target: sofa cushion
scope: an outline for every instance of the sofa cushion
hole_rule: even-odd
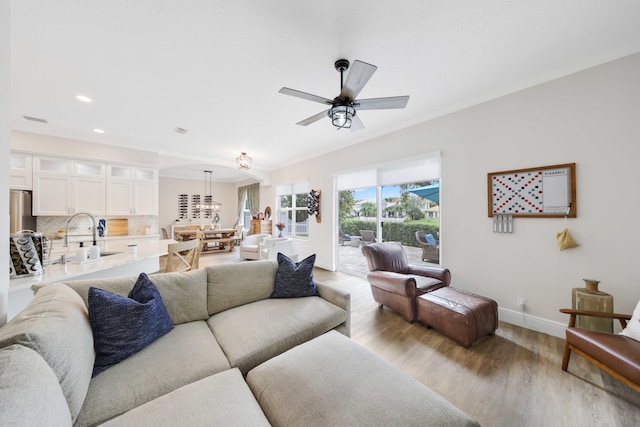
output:
[[[69,408],[56,375],[40,355],[29,348],[19,345],[11,345],[0,350],[0,425],[9,426],[71,426],[72,422]]]
[[[96,357],[92,376],[95,376],[112,366],[141,350],[173,328],[173,324],[156,287],[149,279],[145,273],[141,273],[137,281],[127,297],[92,287],[89,291],[89,317],[93,332]]]
[[[233,367],[238,367],[244,375],[252,368],[278,354],[333,329],[347,320],[347,311],[319,297],[308,297],[306,298],[267,299],[244,305],[213,315],[207,322],[227,357]]]
[[[170,332],[152,343],[147,347],[92,379],[84,404],[76,422],[79,426],[99,424],[178,388],[221,371],[229,369],[230,365],[204,320],[178,325]]]
[[[22,311],[0,330],[0,348],[15,344],[23,345],[37,352],[48,364],[56,375],[68,404],[72,419],[76,418],[85,398],[91,377],[95,357],[92,332],[89,322],[87,308],[78,294],[66,285],[58,283],[46,285],[40,289],[29,304]]]
[[[172,321],[175,325],[192,321],[208,319],[207,300],[207,273],[203,268],[187,272],[154,274],[149,275],[150,280],[155,284],[171,317]],[[136,281],[136,277],[126,277],[124,278],[115,278],[84,280],[69,282],[68,286],[77,291],[88,305],[88,291],[90,287],[100,288],[126,297]]]
[[[230,369],[187,385],[136,408],[102,425],[103,427],[156,426],[256,426],[271,426],[260,408],[238,369]]]
[[[275,276],[274,291],[271,295],[271,298],[293,298],[313,296],[318,296],[317,288],[313,278],[313,271],[316,255],[314,254],[297,263],[292,261],[289,257],[281,253],[277,254],[278,269]]]
[[[245,379],[272,425],[312,425],[345,426],[357,425],[398,426],[479,426],[479,424],[442,397],[415,379],[368,350],[334,330],[313,340],[298,346],[266,362],[250,371]]]
[[[224,264],[207,267],[208,295],[208,307],[210,315],[238,306],[269,298],[274,289],[274,282],[277,265],[275,261],[264,260],[260,261]]]

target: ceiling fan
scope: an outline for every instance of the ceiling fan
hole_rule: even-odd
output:
[[[280,89],[279,93],[293,96],[331,106],[332,107],[297,123],[297,125],[306,126],[327,116],[331,118],[332,124],[338,129],[348,128],[354,131],[364,128],[362,121],[357,116],[357,111],[364,110],[397,109],[405,108],[410,96],[403,96],[363,99],[357,100],[357,96],[376,70],[376,66],[358,60],[354,61],[345,82],[344,73],[349,68],[350,62],[345,59],[340,59],[335,62],[335,69],[341,73],[341,93],[333,100],[319,96],[284,87]]]

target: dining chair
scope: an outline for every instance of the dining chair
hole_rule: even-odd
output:
[[[168,253],[166,259],[166,264],[163,272],[181,272],[199,269],[199,260],[201,245],[199,238],[167,245],[168,246]]]
[[[162,234],[162,238],[165,240],[168,240],[169,238],[168,233],[166,229],[167,228],[162,228],[161,230]]]

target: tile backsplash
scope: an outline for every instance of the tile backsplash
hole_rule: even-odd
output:
[[[159,234],[158,221],[158,216],[128,216],[129,235]],[[37,216],[37,231],[46,234],[57,234],[58,230],[64,230],[67,225],[67,221],[72,217],[54,216]],[[69,227],[70,233],[81,234],[81,230],[86,230],[88,235],[91,231],[92,223],[91,219],[85,216],[77,216]],[[122,216],[101,216],[96,218],[96,226],[98,220],[102,218],[108,219],[123,218]],[[109,235],[107,229],[107,237]]]

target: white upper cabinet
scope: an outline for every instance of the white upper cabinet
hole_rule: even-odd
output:
[[[10,189],[25,190],[33,190],[33,182],[32,178],[33,174],[32,161],[33,155],[28,153],[12,152],[10,154],[10,163],[9,167],[10,175]]]
[[[158,173],[156,169],[113,164],[108,164],[107,169],[107,215],[158,215]]]
[[[106,193],[105,176],[106,164],[101,162],[41,156],[34,157],[33,207],[34,215],[51,216],[63,216],[72,215],[79,212],[87,212],[93,215],[104,215],[106,211]]]

